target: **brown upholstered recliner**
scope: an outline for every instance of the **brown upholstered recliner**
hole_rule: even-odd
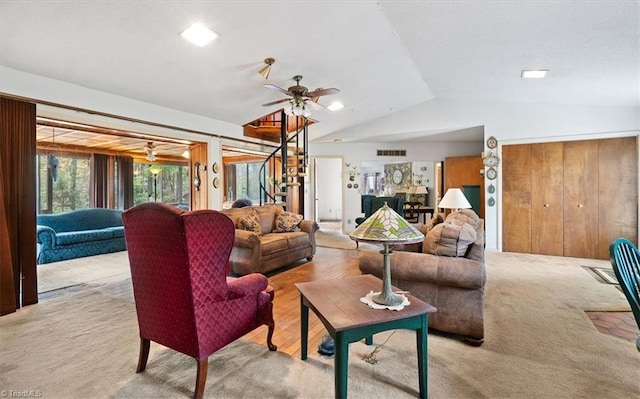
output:
[[[150,202],[131,208],[122,214],[131,272],[140,336],[140,350],[137,372],[142,372],[146,367],[151,340],[194,358],[197,362],[196,386],[194,396],[201,399],[205,386],[209,356],[223,347],[262,325],[268,325],[267,344],[270,350],[275,351],[276,347],[271,340],[274,329],[272,310],[273,290],[265,276],[257,273],[238,278],[227,277],[226,267],[234,240],[234,227],[229,218],[217,211],[207,210],[188,212],[157,202]]]
[[[445,222],[434,226],[430,224],[419,226],[425,235],[425,241],[421,243],[394,247],[391,259],[391,274],[392,284],[400,289],[409,291],[413,295],[436,307],[438,311],[429,317],[429,328],[464,336],[467,343],[478,346],[484,342],[484,289],[486,281],[484,258],[485,235],[484,230],[484,222],[471,210],[464,209],[450,213]],[[379,252],[374,250],[360,250],[359,267],[363,274],[373,274],[382,278],[383,259]]]

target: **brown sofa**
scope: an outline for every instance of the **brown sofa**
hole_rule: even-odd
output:
[[[236,229],[234,244],[229,260],[231,272],[237,275],[244,275],[256,272],[264,274],[289,264],[303,258],[311,261],[316,251],[315,234],[318,229],[317,223],[309,220],[302,220],[302,215],[296,215],[285,212],[281,206],[275,205],[264,205],[229,209],[221,211],[232,220]],[[290,225],[284,230],[296,230],[292,231],[276,232],[279,215],[289,216],[291,220],[297,216],[297,220]],[[247,226],[247,220],[251,219],[251,214],[257,215],[259,222],[259,227],[253,232]]]
[[[437,312],[429,316],[429,328],[464,336],[465,342],[478,346],[484,342],[484,289],[486,281],[484,258],[485,235],[484,230],[484,222],[471,210],[462,209],[451,213],[443,223],[434,226],[434,222],[419,227],[425,235],[424,243],[393,247],[391,258],[391,274],[392,284],[400,289],[409,291],[413,295],[436,307]],[[367,273],[382,277],[383,262],[381,254],[374,250],[361,250],[359,256],[359,266],[362,273]]]

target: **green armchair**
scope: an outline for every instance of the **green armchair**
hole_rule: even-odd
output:
[[[374,213],[386,203],[391,208],[400,215],[403,216],[404,202],[402,198],[394,197],[373,197],[367,196],[363,201],[362,209],[364,213],[364,217],[358,217],[355,219],[356,227],[361,224]]]

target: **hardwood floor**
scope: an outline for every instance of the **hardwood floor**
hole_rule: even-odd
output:
[[[318,247],[313,261],[292,267],[269,277],[269,284],[275,288],[274,307],[275,332],[273,338],[273,343],[278,346],[278,351],[294,356],[300,357],[300,298],[299,293],[294,284],[300,282],[340,278],[360,275],[357,262],[358,250],[346,250]],[[309,352],[315,351],[320,340],[327,332],[315,313],[309,312]],[[244,337],[266,347],[267,327],[260,327]]]

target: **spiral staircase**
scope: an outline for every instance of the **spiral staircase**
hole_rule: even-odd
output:
[[[254,122],[248,129],[245,125],[245,135],[263,139],[275,141],[273,137],[279,136],[279,145],[265,160],[259,169],[260,193],[260,205],[274,203],[283,205],[288,211],[303,214],[304,210],[304,197],[303,192],[304,180],[307,175],[308,165],[308,126],[315,122],[303,116],[288,115],[283,111],[279,111]]]

